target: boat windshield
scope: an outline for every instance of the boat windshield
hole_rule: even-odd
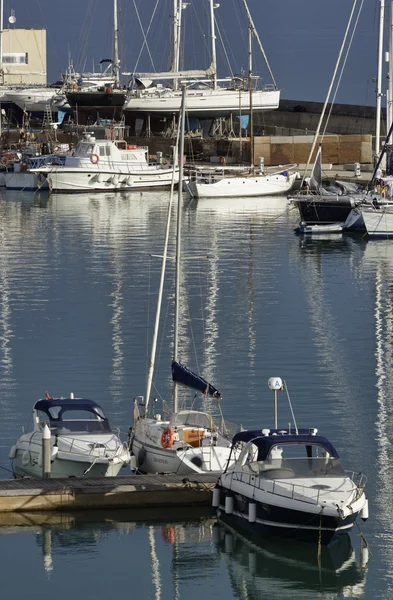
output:
[[[101,408],[97,406],[80,408],[71,407],[53,406],[48,409],[49,417],[49,426],[53,434],[72,433],[93,433],[95,434],[111,432],[110,425]],[[48,420],[48,415],[39,411],[42,415],[39,415],[40,421]],[[47,418],[41,418],[44,414]]]
[[[248,443],[244,448],[239,457],[238,463],[247,470],[269,479],[282,478],[302,478],[341,477],[345,476],[345,471],[338,457],[332,457],[325,448],[310,441],[311,442],[306,444],[300,443],[282,443],[272,446],[266,457],[258,460],[259,447],[252,442]]]
[[[204,428],[208,429],[212,429],[214,424],[212,418],[208,414],[197,411],[181,411],[173,416],[173,426],[190,426]]]

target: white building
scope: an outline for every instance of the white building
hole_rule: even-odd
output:
[[[19,29],[13,28],[3,30],[0,41],[0,74],[0,85],[33,84],[41,84],[46,85],[47,81],[46,38],[46,29]]]

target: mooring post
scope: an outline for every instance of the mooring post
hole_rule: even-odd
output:
[[[47,424],[45,423],[42,429],[42,478],[51,478],[51,433],[49,428]]]

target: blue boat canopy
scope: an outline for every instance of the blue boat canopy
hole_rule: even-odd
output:
[[[37,401],[34,406],[34,409],[43,411],[48,413],[48,409],[55,407],[61,407],[66,410],[90,410],[99,409],[100,413],[102,413],[101,407],[95,402],[91,400],[87,399],[83,399],[75,398],[77,399],[67,398],[54,398],[52,399],[42,399]]]
[[[219,399],[221,398],[221,393],[216,388],[201,377],[194,373],[186,366],[178,362],[174,361],[172,364],[172,377],[174,382],[199,391],[212,397]]]
[[[307,429],[300,429],[298,434],[288,433],[281,429],[276,430],[272,429],[269,435],[264,435],[261,430],[248,430],[237,433],[233,438],[232,443],[234,445],[239,442],[248,442],[252,441],[258,448],[258,456],[257,460],[261,461],[266,459],[269,454],[271,448],[276,445],[289,444],[316,445],[323,447],[329,454],[332,458],[339,458],[337,451],[328,439],[322,436],[314,435]]]

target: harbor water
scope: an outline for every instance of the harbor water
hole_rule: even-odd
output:
[[[173,598],[307,599],[360,598],[387,600],[393,596],[393,541],[392,522],[393,460],[392,441],[393,241],[368,241],[366,236],[337,234],[299,237],[293,233],[299,217],[283,198],[191,200],[184,196],[182,207],[182,260],[180,360],[210,381],[223,393],[221,408],[227,420],[248,429],[273,426],[273,396],[266,383],[271,375],[285,379],[298,427],[315,427],[335,444],[346,469],[365,472],[371,517],[319,557],[315,546],[265,539],[258,545],[217,523],[209,510],[144,511],[32,514],[0,514],[0,579],[4,595],[12,600],[24,597],[57,600],[137,596],[165,600]],[[125,439],[132,422],[133,398],[145,393],[147,367],[153,329],[169,195],[165,192],[91,195],[57,195],[3,192],[0,202],[0,477],[12,478],[9,450],[23,429],[29,432],[33,402],[45,395],[86,397],[98,402]],[[153,389],[158,413],[164,399],[170,403],[174,278],[174,261],[168,261]],[[279,425],[295,424],[284,393],[279,395]],[[219,415],[216,400],[204,407]],[[171,240],[175,237],[176,209],[174,205]],[[365,557],[361,535],[367,540],[369,552]]]

